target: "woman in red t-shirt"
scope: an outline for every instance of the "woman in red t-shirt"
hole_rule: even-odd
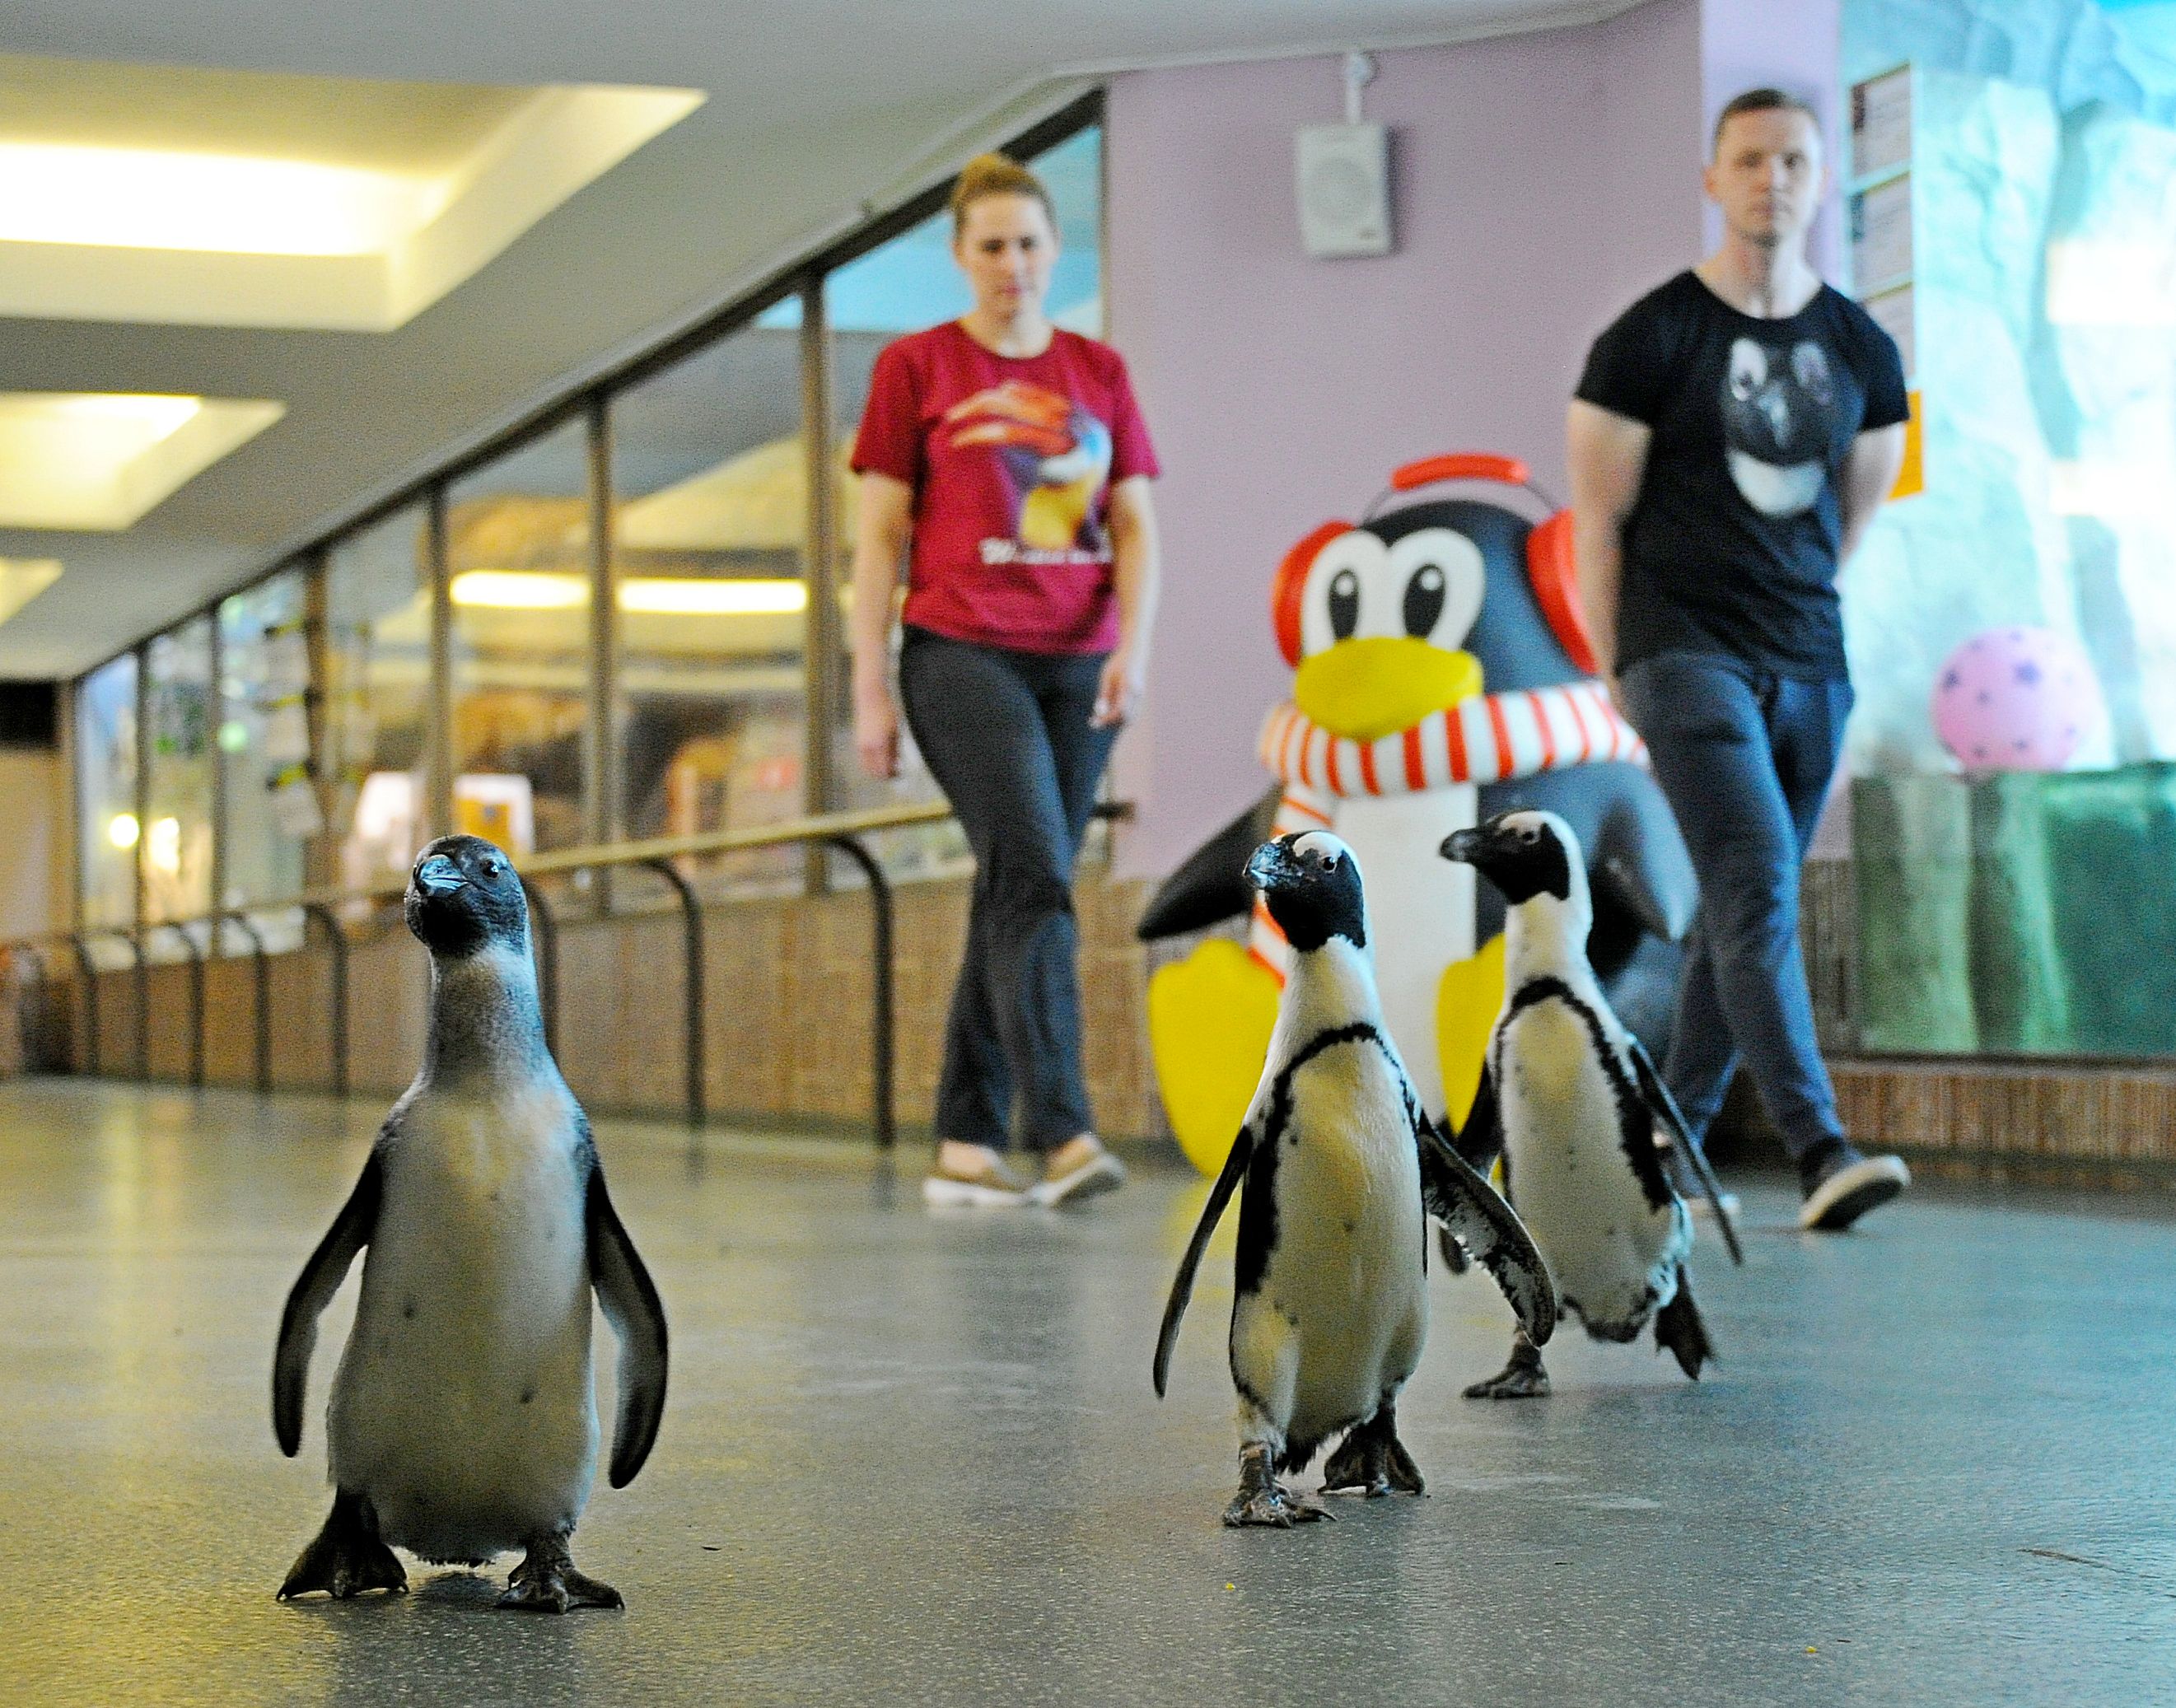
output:
[[[1121,359],[1108,345],[1053,326],[1043,308],[1058,246],[1052,205],[1039,179],[1004,155],[983,155],[965,169],[953,193],[954,253],[973,292],[974,307],[960,319],[897,340],[879,355],[853,454],[860,483],[852,619],[856,742],[862,764],[876,778],[897,773],[899,716],[888,677],[889,631],[899,564],[907,562],[899,695],[920,750],[964,826],[977,863],[965,957],[952,1002],[935,1118],[939,1153],[924,1194],[933,1204],[1055,1204],[1118,1185],[1124,1171],[1096,1138],[1083,1081],[1072,871],[1112,742],[1141,694],[1159,568],[1149,484],[1158,467]],[[1004,1161],[1015,1096],[1025,1146],[1042,1155],[1043,1178],[1032,1188]]]

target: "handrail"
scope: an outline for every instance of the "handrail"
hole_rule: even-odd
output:
[[[761,827],[577,847],[532,856],[519,869],[534,919],[541,999],[548,1040],[557,1042],[558,998],[558,922],[551,905],[531,880],[552,875],[627,866],[643,866],[663,878],[676,891],[683,924],[686,1114],[692,1125],[704,1118],[703,914],[699,897],[674,862],[683,859],[795,845],[828,845],[851,857],[867,879],[872,910],[873,1006],[873,1123],[877,1144],[889,1149],[896,1137],[894,900],[890,883],[861,838],[884,831],[947,822],[954,814],[940,802],[811,816]],[[188,926],[238,922],[250,938],[258,969],[258,1079],[260,1090],[270,1083],[265,1012],[267,986],[262,941],[244,916],[296,910],[323,927],[332,954],[332,993],[329,1009],[333,1093],[344,1097],[349,1088],[348,940],[339,912],[356,904],[388,902],[405,894],[405,878],[343,889],[325,888],[195,916],[160,921],[145,929],[174,929],[188,939]],[[70,946],[82,971],[95,1034],[97,976],[84,944],[87,938],[130,933],[110,928],[54,932],[0,943],[0,954],[51,942]],[[203,1056],[204,1003],[193,1001],[193,1077],[201,1077]],[[1115,819],[1129,815],[1123,803],[1100,804],[1096,816]],[[94,1034],[88,1042],[90,1072],[99,1071],[98,1041]],[[201,950],[189,938],[196,979],[202,976]],[[133,942],[139,979],[144,970],[140,944]]]

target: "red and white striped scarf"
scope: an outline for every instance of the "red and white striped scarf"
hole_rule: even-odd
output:
[[[1289,703],[1276,707],[1265,722],[1258,748],[1263,764],[1287,786],[1341,798],[1390,796],[1464,783],[1484,785],[1592,762],[1621,760],[1646,764],[1646,744],[1613,704],[1603,683],[1588,680],[1558,686],[1476,696],[1427,715],[1412,727],[1367,743],[1331,734]]]

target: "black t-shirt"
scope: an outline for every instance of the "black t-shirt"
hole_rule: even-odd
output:
[[[1667,650],[1731,655],[1796,678],[1842,679],[1847,673],[1835,581],[1841,531],[1838,474],[1858,433],[1905,422],[1909,408],[1896,345],[1859,306],[1826,285],[1798,314],[1765,320],[1737,312],[1688,269],[1639,301],[1594,342],[1575,395],[1652,429],[1641,489],[1625,527],[1617,661],[1620,667]]]

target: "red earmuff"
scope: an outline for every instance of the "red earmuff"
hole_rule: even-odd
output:
[[[1352,523],[1330,520],[1314,529],[1288,550],[1280,564],[1273,584],[1272,610],[1274,630],[1280,650],[1287,664],[1296,668],[1301,660],[1303,603],[1308,573],[1317,556],[1333,540],[1352,530]]]
[[[1551,514],[1531,528],[1526,544],[1528,577],[1540,608],[1554,636],[1578,669],[1590,676],[1597,673],[1597,659],[1580,602],[1573,546],[1573,518],[1569,510],[1557,508],[1533,483],[1528,465],[1519,459],[1483,453],[1455,453],[1424,459],[1400,466],[1391,476],[1391,489],[1401,493],[1439,482],[1454,481],[1488,481],[1522,487],[1549,509]]]

